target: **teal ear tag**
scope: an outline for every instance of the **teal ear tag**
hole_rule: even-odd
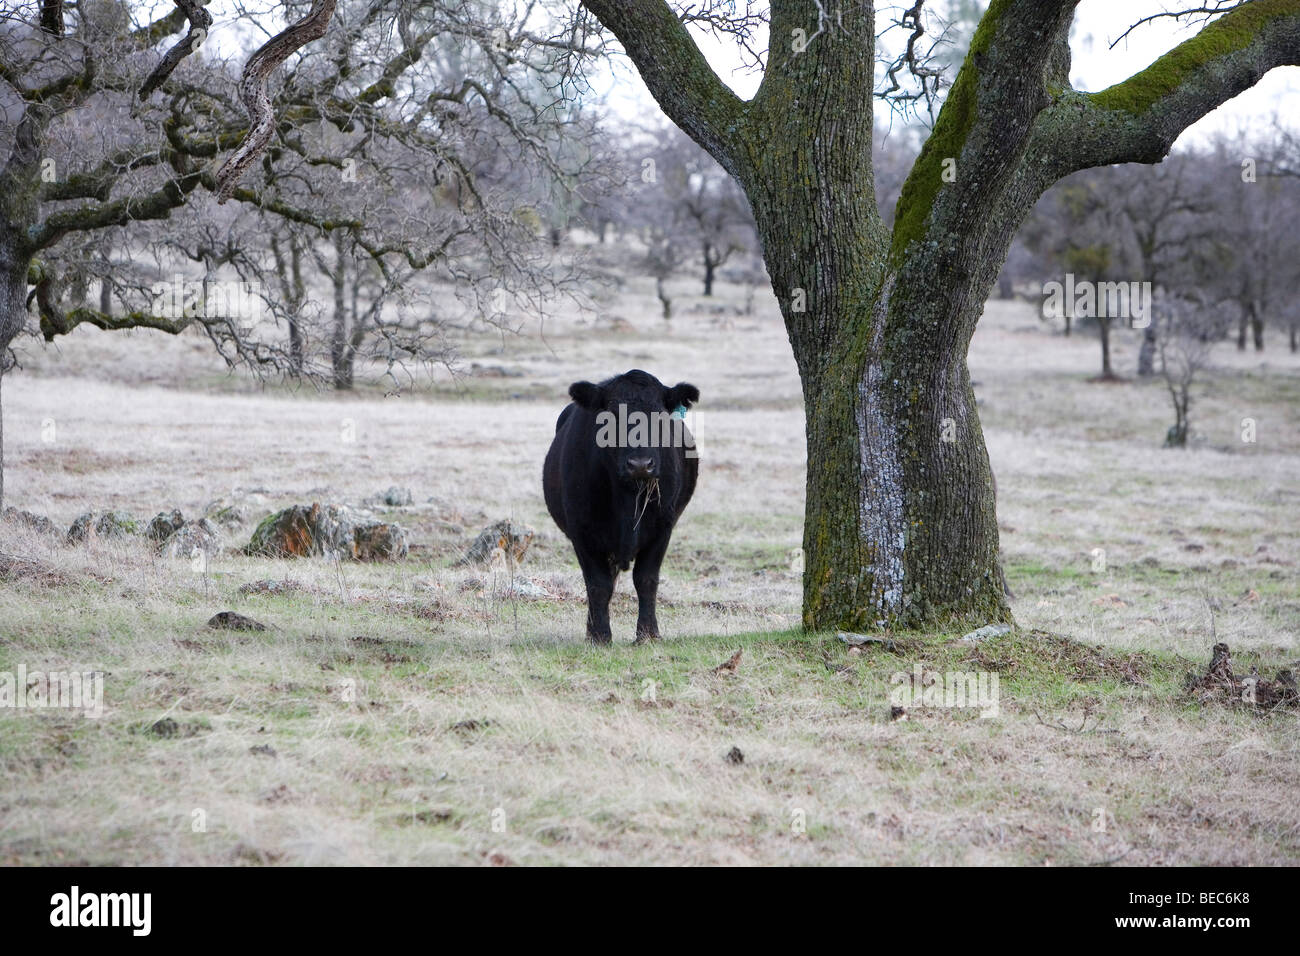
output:
[[[683,405],[679,405],[673,410],[672,415],[678,419],[685,420],[687,408]]]

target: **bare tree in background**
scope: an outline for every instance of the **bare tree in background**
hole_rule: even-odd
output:
[[[712,296],[717,270],[734,255],[754,250],[757,244],[755,228],[744,194],[736,183],[705,151],[672,127],[674,160],[665,172],[665,181],[672,185],[675,203],[679,206],[681,219],[699,248],[703,274],[703,296]]]
[[[1152,283],[1152,288],[1163,288],[1182,279],[1177,269],[1194,243],[1204,243],[1212,237],[1213,230],[1205,215],[1211,211],[1211,203],[1204,193],[1207,173],[1199,155],[1187,151],[1173,154],[1156,167],[1126,166],[1100,172],[1106,176],[1105,195],[1119,207],[1119,221],[1128,226],[1133,265],[1129,278]],[[1144,330],[1138,357],[1137,375],[1144,378],[1154,374],[1159,324],[1152,319]]]
[[[243,74],[198,52],[212,18],[200,4],[183,0],[166,16],[139,24],[129,0],[70,5],[61,0],[44,0],[5,9],[0,18],[0,376],[12,365],[11,341],[26,327],[29,303],[36,307],[41,335],[49,341],[86,323],[103,329],[150,328],[172,333],[200,327],[227,360],[263,370],[312,371],[303,324],[312,284],[268,282],[276,258],[265,223],[233,241],[211,235],[214,223],[234,227],[239,216],[215,205],[226,197],[297,232],[297,245],[284,239],[279,253],[300,266],[341,232],[345,249],[378,273],[372,288],[391,294],[413,273],[432,268],[480,307],[503,294],[538,301],[555,287],[554,263],[534,249],[538,211],[518,208],[511,186],[544,168],[563,177],[542,131],[557,122],[553,108],[582,89],[581,65],[600,49],[583,28],[546,15],[457,0],[423,3],[396,0],[290,3],[288,26],[247,59]],[[200,266],[205,278],[226,270],[261,281],[262,302],[289,327],[287,339],[241,317],[200,308],[159,315],[154,290],[175,264],[153,254],[155,269],[137,255],[152,244]],[[436,323],[390,315],[371,301],[360,312],[376,357],[391,364],[438,341]],[[341,359],[356,355],[357,324],[351,324]],[[87,301],[86,275],[100,279],[99,301]],[[271,13],[269,6],[240,8],[251,19]],[[111,235],[111,243],[74,238]],[[269,116],[272,136],[259,146]]]
[[[1264,329],[1271,318],[1284,317],[1292,308],[1300,288],[1300,235],[1294,225],[1300,213],[1300,182],[1270,173],[1282,164],[1286,148],[1283,131],[1276,127],[1269,131],[1217,137],[1213,151],[1204,158],[1217,173],[1210,187],[1217,214],[1215,226],[1222,245],[1218,278],[1227,286],[1228,300],[1237,310],[1237,349],[1244,352],[1249,341],[1257,352],[1264,350]]]
[[[1160,370],[1174,407],[1175,423],[1166,431],[1165,446],[1173,448],[1186,448],[1191,432],[1190,416],[1193,385],[1208,367],[1211,352],[1215,344],[1223,338],[1227,325],[1221,305],[1201,300],[1192,295],[1173,295],[1162,290],[1156,294],[1153,304],[1153,324],[1157,326],[1157,336]]]

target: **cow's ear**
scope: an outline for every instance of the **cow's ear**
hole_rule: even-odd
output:
[[[699,390],[693,385],[682,382],[667,390],[665,396],[665,407],[671,411],[675,411],[679,408],[689,409],[693,403],[698,402],[700,395]]]
[[[569,389],[569,395],[576,404],[588,410],[597,410],[603,405],[603,394],[599,386],[587,381],[580,381],[572,384]]]

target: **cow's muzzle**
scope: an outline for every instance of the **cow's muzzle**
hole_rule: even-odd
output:
[[[625,474],[628,479],[639,481],[646,481],[657,477],[657,467],[654,459],[649,457],[627,458],[625,469]]]

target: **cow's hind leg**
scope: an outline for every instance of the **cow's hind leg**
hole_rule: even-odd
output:
[[[578,558],[583,573],[588,600],[587,635],[589,641],[599,644],[609,644],[612,639],[608,610],[616,577],[616,571],[607,556],[597,555],[577,547]]]
[[[633,572],[633,580],[638,596],[639,608],[635,643],[642,643],[660,638],[656,612],[656,602],[660,568],[669,542],[670,534],[665,534],[648,548],[638,555]]]

